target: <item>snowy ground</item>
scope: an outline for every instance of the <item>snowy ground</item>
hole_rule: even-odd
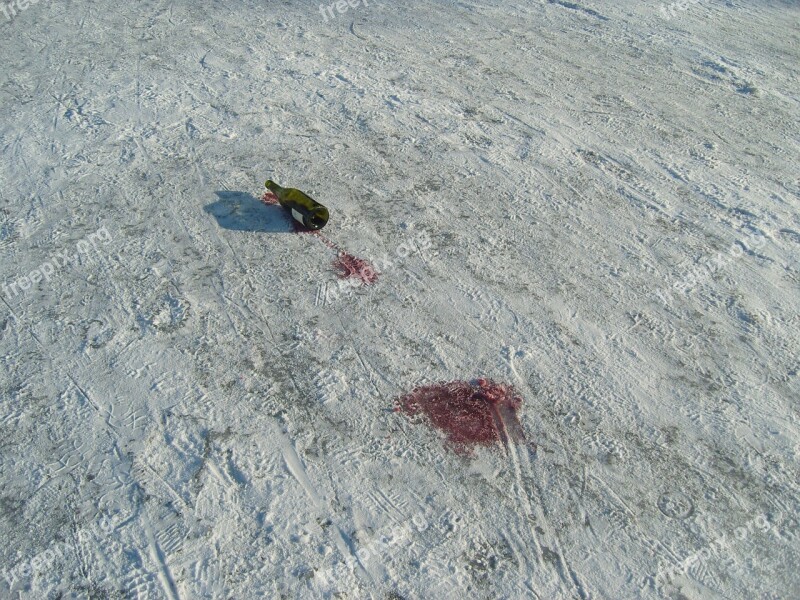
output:
[[[0,211],[0,372],[2,443],[0,514],[0,598],[797,598],[799,593],[800,297],[800,9],[792,2],[702,0],[668,5],[643,0],[367,2],[332,15],[311,2],[254,0],[129,2],[45,0],[21,8],[0,17]],[[519,417],[537,453],[522,444],[478,449],[472,457],[451,452],[440,433],[392,410],[394,399],[423,383],[487,377],[514,385],[525,399]],[[280,209],[257,202],[267,178],[308,191],[331,209],[329,239],[380,268],[373,286],[339,290],[330,249],[313,236],[295,235]]]

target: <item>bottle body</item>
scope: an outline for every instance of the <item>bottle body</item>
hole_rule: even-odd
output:
[[[291,188],[283,188],[271,180],[267,180],[265,187],[271,191],[277,197],[280,204],[290,212],[293,218],[305,227],[309,229],[316,230],[321,229],[327,222],[329,218],[329,213],[328,209],[309,196],[297,189]]]

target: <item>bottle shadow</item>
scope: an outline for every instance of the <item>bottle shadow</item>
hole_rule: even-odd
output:
[[[217,221],[220,227],[231,230],[238,231],[273,233],[293,233],[295,229],[285,210],[280,205],[268,205],[249,193],[237,191],[217,191],[218,200],[205,206],[204,211],[213,216]]]

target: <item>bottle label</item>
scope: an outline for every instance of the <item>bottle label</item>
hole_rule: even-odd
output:
[[[291,212],[293,217],[302,224],[304,224],[303,217],[303,216],[300,212],[293,208],[292,207]]]

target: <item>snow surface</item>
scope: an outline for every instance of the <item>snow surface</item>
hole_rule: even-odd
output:
[[[795,2],[699,0],[666,4],[645,0],[356,2],[326,18],[314,2],[42,0],[1,19],[0,308],[2,462],[0,466],[0,598],[797,598],[800,594],[799,491],[800,201],[800,10]],[[524,399],[519,416],[530,443],[479,448],[472,457],[450,451],[441,433],[392,409],[395,398],[422,384],[479,377],[513,384]],[[281,209],[258,201],[267,178],[305,190],[332,210],[325,235],[382,272],[375,285],[340,288],[331,262],[336,254],[312,235],[295,235]]]

